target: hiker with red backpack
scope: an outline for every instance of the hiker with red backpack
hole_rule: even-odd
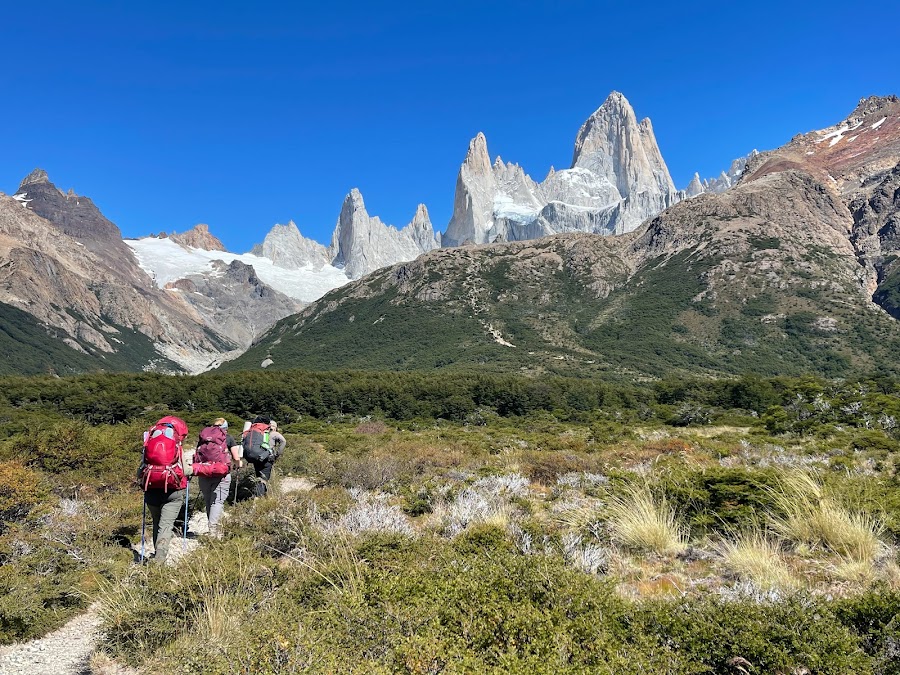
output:
[[[267,488],[275,461],[283,453],[286,443],[284,436],[277,431],[277,423],[264,416],[258,416],[251,422],[246,422],[242,438],[243,457],[253,465],[256,479],[255,497],[264,497],[267,493]]]
[[[228,422],[223,418],[217,418],[212,425],[206,427],[200,432],[194,457],[193,472],[198,478],[199,485],[205,501],[210,535],[216,538],[222,538],[219,524],[230,489],[232,481],[232,472],[242,466],[240,455],[241,447],[228,432]]]
[[[187,536],[187,516],[188,482],[192,467],[184,462],[182,443],[188,432],[187,424],[178,417],[168,416],[162,418],[144,434],[142,462],[138,472],[138,479],[144,491],[144,524],[146,520],[146,511],[150,511],[152,522],[152,537],[155,548],[155,563],[165,563],[175,523],[184,509],[184,536]],[[144,531],[142,525],[141,562],[145,559],[144,551],[145,545]]]

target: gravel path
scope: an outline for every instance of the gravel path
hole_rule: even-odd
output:
[[[59,629],[40,638],[27,642],[0,647],[0,675],[95,675],[99,673],[114,675],[137,673],[132,669],[123,667],[111,661],[98,670],[92,669],[90,661],[98,638],[98,630],[100,623],[99,604],[95,603],[84,613],[75,617]],[[183,550],[181,537],[172,540],[167,564],[176,564],[185,555],[197,549],[201,545],[198,539],[189,537]],[[205,512],[199,511],[192,515],[189,525],[189,532],[195,535],[206,534],[209,530]],[[140,554],[140,542],[132,546],[136,556]]]
[[[84,613],[75,617],[59,629],[39,639],[24,643],[0,647],[0,675],[86,675],[90,673],[89,660],[97,639],[97,631],[100,621],[97,611],[98,607],[95,603]]]

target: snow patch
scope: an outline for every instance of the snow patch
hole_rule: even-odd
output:
[[[538,217],[538,213],[532,208],[515,202],[512,198],[505,194],[500,193],[495,195],[493,205],[493,212],[494,218],[502,218],[524,223],[531,223]]]
[[[875,123],[869,127],[873,130],[874,130],[880,127],[887,119],[887,117],[883,117],[882,119]]]
[[[828,147],[832,147],[843,139],[845,133],[858,129],[864,122],[860,121],[851,127],[847,125],[843,125],[835,131],[825,134],[815,141],[816,143],[820,143],[828,139],[831,139]]]
[[[13,195],[12,198],[21,204],[24,208],[28,208],[28,203],[33,199],[26,199],[27,195],[27,191],[22,193]]]
[[[228,264],[236,260],[252,266],[260,279],[274,289],[290,297],[305,302],[313,302],[329,291],[350,282],[348,276],[341,270],[329,265],[316,269],[310,264],[298,269],[287,269],[275,265],[270,259],[248,253],[240,254],[183,247],[169,239],[145,238],[124,241],[134,252],[142,269],[146,271],[161,289],[168,283],[194,274],[221,276],[224,272],[213,267],[216,260]]]

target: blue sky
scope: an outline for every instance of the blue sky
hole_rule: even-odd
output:
[[[625,93],[640,117],[649,116],[676,186],[684,187],[695,171],[711,177],[748,150],[777,147],[795,134],[841,121],[864,95],[900,93],[900,70],[897,66],[900,2],[758,2],[750,3],[502,2],[406,3],[58,2],[4,9],[0,25],[0,58],[5,65],[0,110],[0,190],[10,193],[33,167],[44,167],[58,187],[89,195],[127,236],[184,229],[205,221],[230,250],[245,251],[276,223],[293,219],[305,235],[328,242],[346,192],[358,186],[371,213],[399,227],[409,222],[419,201],[427,205],[437,230],[444,230],[451,214],[456,175],[471,136],[485,131],[490,153],[518,163],[539,181],[551,166],[568,167],[578,127],[613,89]]]

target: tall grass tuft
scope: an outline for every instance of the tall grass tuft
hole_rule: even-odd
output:
[[[749,581],[762,590],[781,590],[795,587],[797,582],[782,557],[778,544],[761,531],[747,531],[720,545],[719,551],[728,569],[744,581]]]
[[[849,509],[819,480],[809,473],[797,470],[784,476],[779,487],[771,491],[777,514],[771,516],[772,526],[779,534],[796,543],[830,550],[848,561],[871,563],[877,556],[882,546],[880,538],[884,528],[882,523],[870,514]]]
[[[686,532],[678,520],[674,509],[670,508],[664,496],[655,497],[647,484],[630,486],[624,493],[611,498],[608,507],[611,535],[614,540],[627,547],[643,551],[647,551],[662,555],[672,555],[681,552],[686,546]]]

